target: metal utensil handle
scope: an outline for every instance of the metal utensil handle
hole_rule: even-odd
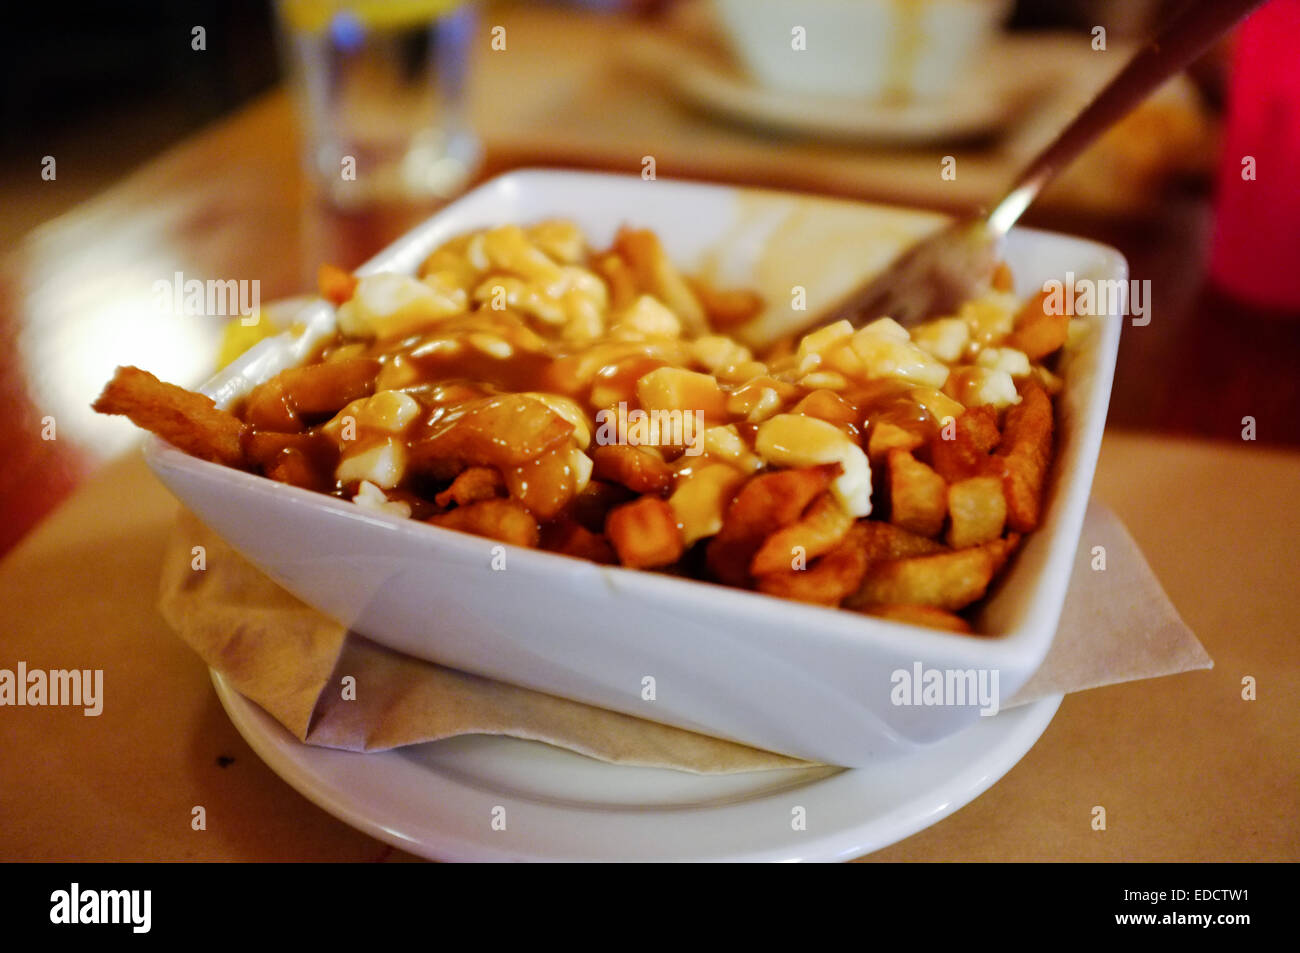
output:
[[[988,222],[996,235],[1004,235],[1047,183],[1101,134],[1119,120],[1166,80],[1189,65],[1218,38],[1264,0],[1195,0],[1177,15],[1157,36],[1147,43],[1099,93],[1092,101],[1020,175],[1014,184],[988,215]]]

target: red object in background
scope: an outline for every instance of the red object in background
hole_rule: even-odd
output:
[[[1233,297],[1260,308],[1300,314],[1300,0],[1273,0],[1250,16],[1238,30],[1230,78],[1227,119],[1217,185],[1215,228],[1209,272],[1215,285]]]

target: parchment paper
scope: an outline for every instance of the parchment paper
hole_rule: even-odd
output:
[[[540,741],[611,763],[660,767],[700,773],[726,773],[807,767],[806,762],[465,673],[396,653],[352,632],[298,600],[255,569],[188,512],[182,510],[165,555],[160,597],[161,614],[204,661],[306,744],[357,751],[376,751],[468,734],[493,734]],[[1209,656],[1178,615],[1123,525],[1095,499],[1089,507],[1067,599],[1054,645],[1041,668],[1003,708],[1062,693],[1213,666]],[[1090,553],[1097,544],[1106,547],[1107,571],[1092,571]],[[356,678],[355,699],[345,700],[339,686],[344,673]],[[206,570],[191,569],[192,546],[206,547]]]

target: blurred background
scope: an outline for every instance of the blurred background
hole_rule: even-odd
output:
[[[4,440],[0,555],[100,464],[136,439],[126,422],[94,417],[87,405],[118,363],[135,363],[179,384],[195,385],[212,372],[230,314],[181,314],[158,305],[152,290],[159,279],[258,281],[261,303],[312,291],[321,261],[352,268],[467,186],[518,166],[580,167],[640,174],[651,156],[658,176],[750,184],[959,212],[984,207],[1181,3],[1177,0],[562,0],[262,0],[125,0],[112,4],[60,4],[0,31],[0,239],[0,435]],[[1025,223],[1091,237],[1119,247],[1151,292],[1150,324],[1125,328],[1109,423],[1158,435],[1240,442],[1244,414],[1256,418],[1258,443],[1300,446],[1300,58],[1300,0],[1270,0],[1238,31],[1115,128],[1053,186]]]

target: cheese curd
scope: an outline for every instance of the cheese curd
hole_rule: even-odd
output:
[[[870,515],[872,489],[870,465],[864,451],[839,428],[825,421],[800,414],[780,414],[768,420],[758,428],[754,447],[767,464],[789,467],[802,467],[834,463],[839,463],[843,470],[831,485],[834,495],[848,513],[856,518]]]
[[[450,292],[441,290],[410,276],[386,273],[359,278],[353,297],[338,308],[338,326],[346,336],[368,338],[397,338],[423,328],[440,319],[464,313],[467,303],[464,293],[458,289]]]

